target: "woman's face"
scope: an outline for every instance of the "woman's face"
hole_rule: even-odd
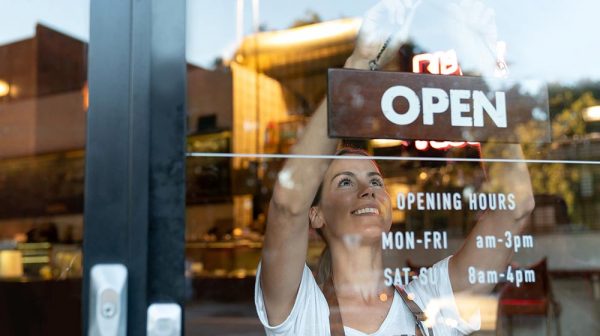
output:
[[[338,239],[356,241],[357,237],[362,242],[381,240],[381,233],[389,231],[391,224],[391,202],[378,169],[372,160],[360,159],[335,159],[330,165],[324,177],[321,193],[321,199],[316,209],[319,217],[317,221],[312,221],[314,225],[322,227],[328,239]]]

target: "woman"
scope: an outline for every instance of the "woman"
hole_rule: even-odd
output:
[[[513,211],[491,212],[483,214],[463,245],[454,255],[435,264],[429,271],[437,274],[438,282],[425,285],[416,280],[406,286],[409,298],[406,303],[394,288],[385,285],[383,268],[381,242],[382,233],[389,231],[392,223],[391,202],[376,164],[367,158],[343,152],[339,159],[332,160],[323,158],[293,158],[288,160],[279,175],[270,204],[261,263],[257,272],[256,303],[258,313],[268,335],[328,335],[332,334],[359,335],[414,335],[419,333],[410,299],[423,311],[435,301],[440,308],[420,332],[424,334],[447,335],[468,334],[479,327],[465,322],[461,317],[454,302],[454,295],[459,292],[488,293],[494,284],[471,284],[468,280],[468,268],[504,271],[512,254],[507,248],[477,249],[474,238],[479,235],[493,235],[501,237],[506,230],[518,235],[522,230],[526,219],[534,206],[527,168],[523,163],[509,164],[497,163],[488,167],[488,191],[514,193],[516,207]],[[368,18],[361,28],[355,50],[346,63],[346,68],[367,69],[388,64],[406,37],[406,28],[412,18],[410,1],[398,1],[395,10],[404,28],[384,45],[374,37]],[[329,155],[335,153],[339,141],[327,137],[326,102],[319,107],[310,121],[302,138],[292,151],[296,154]],[[309,227],[321,230],[329,250],[332,268],[324,277],[325,282],[319,285],[305,263],[308,245]],[[498,157],[500,152],[512,158],[522,158],[520,146],[507,145],[493,156]],[[344,324],[342,329],[335,326],[337,320]],[[389,0],[386,5],[377,10],[389,10]],[[484,145],[483,152],[494,149]]]

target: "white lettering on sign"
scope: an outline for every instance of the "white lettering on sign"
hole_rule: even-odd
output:
[[[384,270],[385,286],[398,285],[406,285],[413,281],[419,281],[423,285],[437,285],[438,281],[442,276],[437,269],[431,268],[422,267],[418,270],[418,274],[409,267],[405,267],[401,268],[385,268]]]
[[[484,124],[483,119],[483,111],[486,111],[490,118],[495,122],[498,127],[507,128],[506,109],[506,101],[504,92],[496,92],[495,96],[496,106],[494,106],[482,91],[474,90],[473,93],[473,100],[480,103],[478,104],[474,104],[474,126],[479,127],[483,127]]]
[[[444,90],[436,88],[422,88],[423,110],[423,123],[426,125],[434,125],[433,113],[443,113],[448,109],[449,103],[448,97]]]
[[[484,111],[498,128],[507,128],[506,105],[505,92],[499,91],[495,92],[495,106],[482,91],[458,90],[450,90],[449,94],[444,90],[437,88],[423,88],[421,92],[423,101],[423,107],[421,112],[421,102],[417,94],[411,88],[399,85],[388,88],[384,93],[381,99],[381,108],[384,115],[391,122],[398,125],[407,125],[414,122],[422,111],[424,125],[434,125],[434,114],[446,113],[449,106],[452,126],[479,127],[484,127]],[[409,108],[403,113],[398,113],[393,106],[394,100],[400,97],[406,99]]]
[[[462,210],[463,206],[462,194],[456,192],[452,193],[446,192],[409,192],[407,193],[398,193],[396,197],[396,205],[397,209],[402,211],[409,210]],[[468,209],[473,211],[492,210],[515,210],[516,206],[515,193],[470,193],[465,201],[468,205]]]
[[[531,269],[514,269],[509,265],[505,272],[499,272],[496,270],[481,270],[472,266],[468,267],[468,281],[472,284],[496,284],[500,282],[509,282],[518,287],[525,283],[535,283],[536,280],[535,275],[535,271]]]
[[[470,91],[466,90],[450,90],[451,108],[451,124],[454,126],[465,126],[469,127],[473,126],[472,123],[472,118],[467,116],[463,116],[463,113],[469,112],[469,105],[461,101],[470,98]]]
[[[415,238],[415,233],[411,231],[402,232],[400,231],[395,232],[390,232],[382,233],[382,250],[389,250],[393,249],[402,250],[411,250],[416,249],[418,245],[422,245],[423,249],[448,249],[448,236],[446,231],[424,231],[422,238]]]
[[[418,192],[414,193],[410,192],[408,194],[400,193],[397,194],[396,203],[398,210],[411,210],[415,208],[418,210],[462,210],[462,201],[461,194],[457,193],[422,192]]]
[[[418,118],[420,111],[420,102],[418,97],[412,89],[404,86],[393,86],[386,90],[381,99],[381,107],[385,117],[393,123],[401,125],[406,125],[412,123]],[[408,109],[404,114],[400,114],[395,111],[393,107],[393,100],[398,97],[404,97],[408,102]]]

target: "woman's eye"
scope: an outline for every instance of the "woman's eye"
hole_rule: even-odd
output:
[[[344,178],[339,181],[338,186],[350,186],[352,185],[352,181],[351,180],[347,178]]]
[[[372,180],[371,181],[371,185],[375,186],[379,186],[379,187],[383,186],[383,181],[379,179],[374,179]]]

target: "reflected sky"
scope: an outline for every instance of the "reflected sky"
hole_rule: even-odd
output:
[[[507,59],[510,69],[511,77],[544,79],[548,81],[573,82],[583,79],[600,80],[600,65],[596,64],[600,56],[600,36],[593,28],[600,12],[600,2],[593,0],[582,0],[575,2],[566,0],[544,1],[493,0],[484,2],[495,10],[498,38],[507,42]],[[87,42],[89,35],[89,0],[0,0],[0,45],[34,35],[34,23],[39,22]],[[217,2],[206,0],[188,0],[187,58],[189,62],[206,67],[210,66],[216,57],[230,55],[236,45],[236,0],[225,0]],[[342,1],[338,0],[305,0],[299,1],[259,0],[259,23],[269,29],[282,29],[287,27],[295,20],[306,16],[306,10],[316,11],[323,20],[360,16],[377,1],[371,0]],[[448,0],[424,0],[415,18],[413,33],[413,39],[421,46],[431,51],[445,50],[460,43],[448,36],[448,32],[456,30],[446,9]],[[247,34],[253,31],[252,0],[245,0],[243,32]],[[463,55],[462,62],[468,62],[468,57]]]

